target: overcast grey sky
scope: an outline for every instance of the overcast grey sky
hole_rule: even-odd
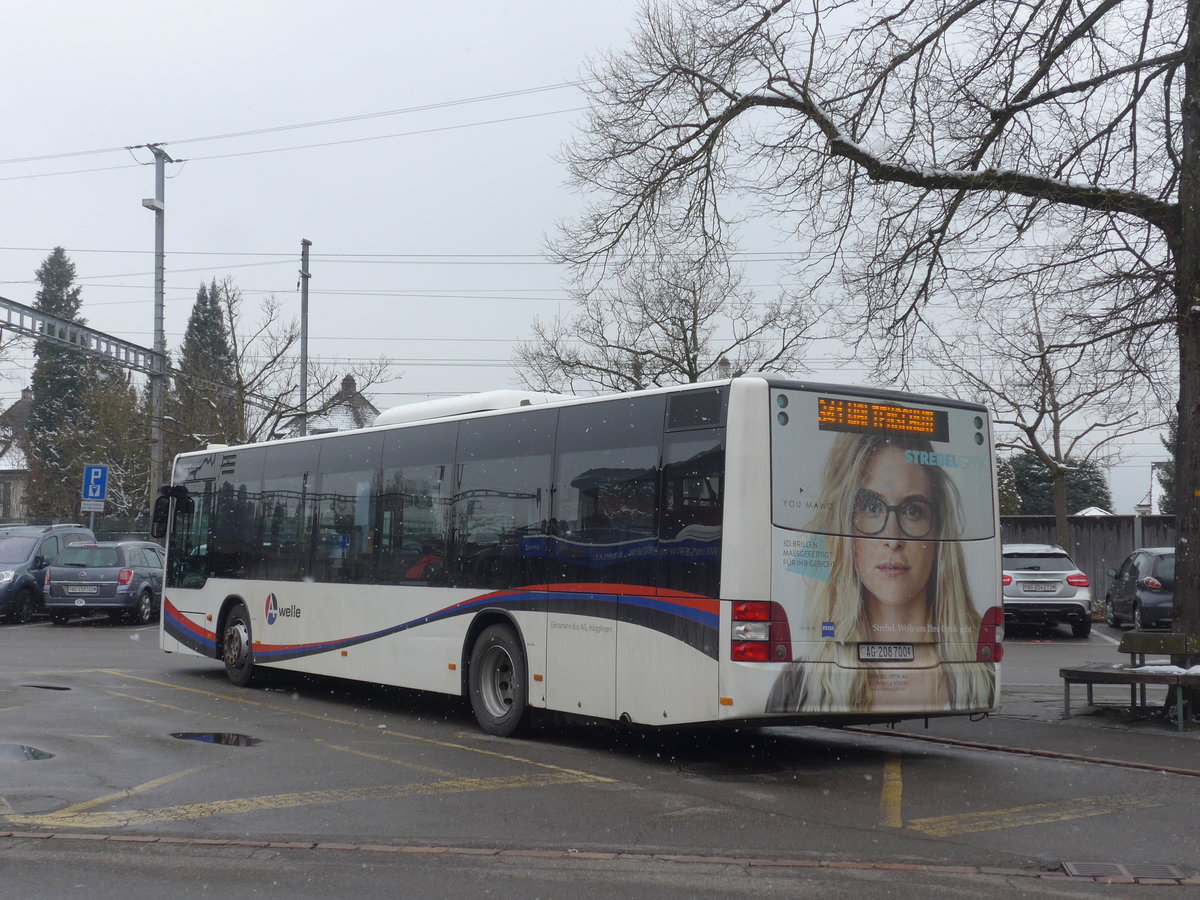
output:
[[[506,359],[535,313],[553,314],[564,295],[561,273],[541,259],[545,235],[576,203],[552,157],[582,113],[576,82],[585,55],[624,42],[634,5],[631,1],[407,3],[215,2],[196,4],[53,2],[9,6],[3,33],[4,129],[0,185],[5,213],[0,229],[0,295],[31,304],[34,270],[52,246],[63,245],[76,263],[90,324],[149,347],[153,339],[153,215],[140,204],[155,191],[149,151],[123,147],[160,141],[181,164],[166,167],[167,342],[177,347],[199,282],[230,275],[251,301],[274,292],[298,315],[297,275],[301,238],[312,240],[310,354],[332,361],[388,355],[404,377],[379,389],[378,406],[440,393],[488,389],[511,381]],[[6,374],[19,382],[28,357]],[[14,396],[20,384],[4,386],[3,400]]]
[[[166,167],[166,327],[168,348],[178,348],[199,283],[230,276],[252,304],[272,293],[299,315],[298,273],[301,238],[311,239],[310,356],[342,369],[355,360],[392,357],[399,378],[371,392],[379,408],[434,396],[514,386],[508,359],[536,314],[549,317],[567,308],[563,272],[541,259],[547,234],[579,205],[554,157],[583,115],[576,82],[586,57],[625,46],[637,0],[467,0],[451,5],[410,2],[222,0],[193,4],[45,0],[7,5],[0,38],[3,126],[0,157],[0,296],[32,305],[35,270],[53,246],[63,245],[77,266],[85,316],[93,327],[146,346],[153,345],[153,216],[140,202],[155,193],[151,153],[124,147],[159,142],[180,163]],[[1112,479],[1119,511],[1129,511],[1149,490],[1149,461],[1165,457],[1154,436],[1145,437]],[[8,405],[28,381],[33,356],[26,350],[0,366],[0,405]],[[779,274],[766,264],[749,266],[746,282],[771,295]],[[817,359],[811,378],[846,381],[833,362]],[[760,237],[750,251],[775,250]]]

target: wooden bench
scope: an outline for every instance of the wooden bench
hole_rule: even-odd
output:
[[[1196,637],[1182,634],[1155,634],[1143,632],[1130,632],[1123,637],[1119,650],[1130,655],[1131,664],[1087,663],[1080,666],[1060,668],[1060,676],[1064,681],[1064,719],[1071,716],[1071,685],[1086,684],[1088,705],[1094,705],[1093,685],[1100,684],[1130,685],[1130,708],[1146,707],[1146,685],[1164,685],[1174,689],[1176,722],[1178,730],[1183,731],[1185,705],[1183,688],[1200,688],[1200,674],[1186,674],[1182,672],[1143,671],[1147,653],[1165,654],[1188,661],[1197,659]]]

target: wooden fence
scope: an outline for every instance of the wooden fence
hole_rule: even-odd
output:
[[[1119,567],[1121,563],[1134,549],[1142,547],[1175,546],[1175,517],[1170,515],[1133,516],[1114,515],[1110,516],[1073,516],[1068,519],[1070,534],[1066,549],[1078,567],[1087,574],[1091,583],[1094,610],[1101,611],[1110,581],[1107,571]],[[1057,544],[1054,516],[1001,516],[1001,537],[1004,544],[1027,543]]]

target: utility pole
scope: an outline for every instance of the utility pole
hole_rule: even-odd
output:
[[[301,436],[307,435],[308,394],[307,367],[308,332],[308,283],[311,276],[308,270],[309,262],[309,249],[312,243],[307,239],[301,239],[302,255],[300,275],[301,279],[301,313],[300,384]]]
[[[165,184],[165,163],[174,161],[162,148],[160,144],[145,145],[155,156],[155,198],[142,200],[142,205],[155,212],[155,272],[154,295],[154,341],[153,348],[158,360],[157,370],[150,374],[151,422],[150,473],[149,497],[153,497],[162,481],[163,453],[163,418],[165,373],[166,369],[164,319],[165,273],[164,232],[165,208],[164,204]]]

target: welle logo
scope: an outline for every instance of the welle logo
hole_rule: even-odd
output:
[[[273,625],[281,617],[298,619],[301,614],[301,609],[294,604],[286,607],[280,605],[274,593],[268,595],[265,606],[265,616],[267,625]]]

